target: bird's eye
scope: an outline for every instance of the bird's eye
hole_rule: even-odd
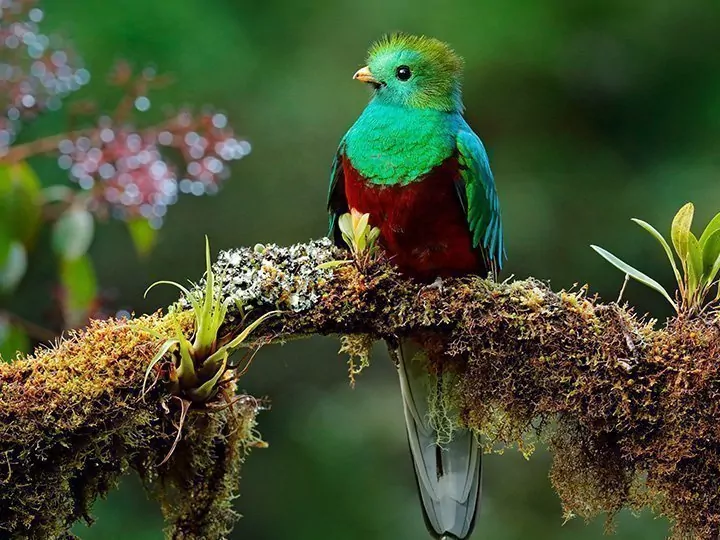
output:
[[[400,65],[396,70],[396,76],[399,80],[404,81],[405,81],[409,80],[412,74],[410,69],[409,67],[405,65]]]

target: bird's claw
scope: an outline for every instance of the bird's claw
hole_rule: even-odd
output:
[[[444,290],[444,283],[441,277],[438,276],[432,283],[421,288],[418,294],[420,296],[430,291],[437,291],[441,294]]]

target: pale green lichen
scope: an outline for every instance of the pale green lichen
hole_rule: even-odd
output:
[[[453,434],[461,425],[460,416],[458,406],[456,385],[459,383],[456,373],[445,371],[439,374],[431,374],[428,379],[428,415],[429,425],[436,431],[436,441],[439,446],[447,446],[453,439]]]
[[[315,305],[320,297],[320,288],[334,275],[332,270],[321,266],[340,257],[329,239],[325,238],[305,244],[298,244],[288,247],[281,247],[274,244],[259,245],[254,248],[238,248],[221,252],[213,268],[216,275],[224,275],[223,284],[223,296],[233,301],[229,305],[228,314],[230,318],[242,316],[234,306],[238,302],[247,310],[260,306],[291,310],[297,312],[309,309]],[[203,288],[203,281],[197,287]]]

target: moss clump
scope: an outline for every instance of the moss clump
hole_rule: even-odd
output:
[[[158,498],[164,501],[172,488],[175,499],[186,506],[203,501],[196,512],[180,511],[182,504],[163,506],[174,537],[197,538],[220,539],[229,528],[232,518],[229,503],[237,487],[238,471],[245,450],[255,439],[250,433],[256,410],[249,401],[238,402],[224,411],[213,415],[198,411],[187,423],[178,454],[159,470],[157,465],[167,453],[175,437],[178,412],[160,386],[156,386],[141,399],[141,391],[145,370],[157,347],[158,340],[145,330],[162,335],[170,335],[169,321],[156,314],[133,321],[94,321],[86,331],[73,333],[52,348],[38,350],[34,356],[8,364],[0,364],[0,449],[4,472],[0,477],[0,537],[40,539],[65,538],[74,522],[80,519],[91,521],[90,510],[95,499],[115,487],[121,475],[131,468],[138,470]],[[176,477],[187,463],[197,467],[195,474],[211,476],[214,483],[182,483]]]
[[[692,319],[673,319],[657,330],[653,321],[637,317],[631,310],[587,296],[586,290],[553,292],[546,284],[533,279],[499,284],[478,278],[446,279],[442,291],[403,278],[389,265],[381,261],[359,272],[352,264],[333,270],[333,276],[313,285],[317,298],[308,309],[288,314],[270,324],[269,334],[279,339],[312,334],[360,335],[392,342],[399,337],[431,335],[440,340],[441,355],[430,355],[430,364],[437,373],[454,373],[447,398],[460,408],[460,423],[483,435],[488,447],[516,445],[528,455],[538,438],[548,441],[556,456],[550,476],[567,514],[588,518],[605,513],[610,530],[613,517],[621,507],[639,508],[647,504],[672,521],[674,538],[716,538],[720,530],[720,378],[717,363],[720,358],[720,326],[715,315]]]
[[[341,347],[339,351],[340,354],[347,354],[348,358],[348,375],[351,385],[354,386],[355,382],[355,377],[370,365],[370,358],[374,341],[373,337],[369,335],[359,334],[341,336]]]
[[[238,492],[241,465],[248,448],[264,445],[254,431],[257,402],[249,396],[244,396],[233,407],[221,408],[213,412],[194,409],[189,412],[184,428],[187,432],[175,449],[169,462],[159,468],[152,461],[138,467],[149,491],[160,501],[162,511],[169,525],[166,531],[168,538],[176,539],[227,538],[239,516],[233,509],[233,502]]]

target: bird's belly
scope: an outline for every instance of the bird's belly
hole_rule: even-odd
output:
[[[381,229],[380,241],[393,262],[404,273],[423,279],[432,279],[438,276],[448,276],[485,272],[484,265],[476,250],[472,248],[472,243],[466,217],[456,192],[455,183],[459,169],[455,158],[447,160],[421,179],[404,185],[379,185],[368,182],[346,161],[344,165],[345,191],[349,208],[370,214],[370,222]]]

